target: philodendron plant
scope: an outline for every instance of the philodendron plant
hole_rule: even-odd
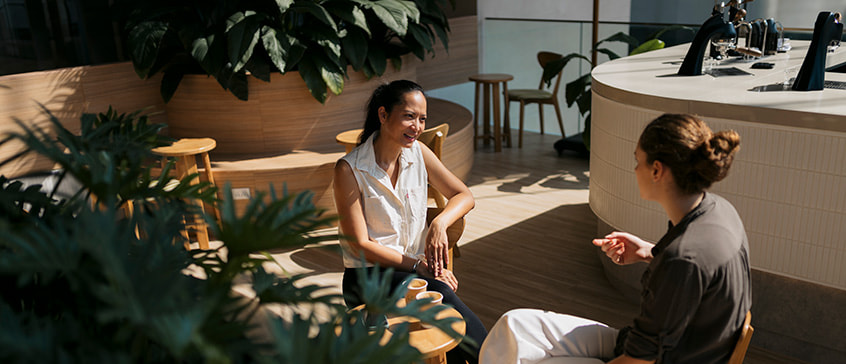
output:
[[[247,75],[269,82],[271,72],[299,71],[312,95],[320,102],[326,101],[327,89],[336,94],[342,93],[348,66],[370,77],[383,74],[390,60],[397,69],[401,64],[401,56],[410,52],[423,61],[427,53],[433,53],[437,37],[447,47],[449,26],[443,7],[448,6],[446,0],[118,0],[116,8],[126,26],[129,53],[138,75],[144,79],[162,73],[161,94],[166,102],[171,98],[184,75],[193,73],[206,74],[215,78],[223,88],[245,101],[248,97]]]
[[[623,32],[619,32],[597,42],[593,48],[599,53],[606,54],[610,60],[621,58],[618,54],[609,48],[600,47],[601,43],[612,42],[625,43],[633,50],[627,55],[634,55],[664,48],[665,44],[659,37],[668,31],[677,30],[691,31],[689,27],[678,25],[671,25],[663,28],[649,36],[647,40],[641,43],[635,38]],[[567,106],[577,105],[579,113],[585,118],[585,125],[582,138],[586,148],[590,149],[591,101],[591,73],[587,72],[576,79],[567,83],[565,87],[565,95]],[[570,53],[557,60],[547,63],[543,71],[543,80],[548,84],[572,59],[580,59],[591,64],[591,59],[579,53]]]

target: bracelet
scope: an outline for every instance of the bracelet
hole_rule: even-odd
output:
[[[410,272],[412,273],[416,273],[416,270],[419,265],[421,262],[420,258],[419,260],[418,258],[415,263],[413,265]]]

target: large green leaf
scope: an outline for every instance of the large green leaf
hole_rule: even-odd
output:
[[[318,44],[322,50],[324,50],[326,54],[334,60],[340,59],[341,53],[341,41],[337,33],[325,28],[315,28],[310,34],[312,40]]]
[[[367,58],[368,64],[374,75],[383,75],[387,67],[387,61],[385,51],[383,48],[375,47],[370,47]]]
[[[606,55],[608,56],[610,60],[612,60],[620,58],[620,56],[614,52],[609,49],[605,48],[599,48],[595,50],[599,53],[607,54]]]
[[[206,73],[210,75],[217,75],[223,68],[227,67],[228,63],[226,57],[226,42],[212,34],[206,37],[201,37],[194,40],[191,49],[191,57],[196,60]]]
[[[348,29],[346,36],[341,39],[342,50],[347,59],[356,71],[361,70],[365,62],[368,52],[368,41],[367,36],[362,30],[352,29]]]
[[[130,30],[129,35],[128,42],[131,48],[131,54],[135,66],[135,70],[139,77],[147,79],[151,74],[149,72],[156,61],[162,41],[168,29],[167,23],[159,21],[147,21],[139,24]]]
[[[652,39],[643,43],[632,51],[629,55],[634,55],[664,48],[665,44],[662,40],[658,39]]]
[[[669,31],[679,30],[683,30],[687,32],[692,36],[697,32],[692,28],[687,26],[681,25],[670,25],[662,28],[658,30],[646,38],[650,40],[660,38],[663,34]]]
[[[305,55],[299,64],[299,71],[300,75],[305,82],[307,87],[314,98],[323,104],[328,96],[326,91],[327,87],[323,78],[322,72],[318,67],[314,56]]]
[[[597,42],[594,46],[596,49],[601,44],[605,42],[622,42],[626,43],[631,47],[636,47],[639,45],[639,41],[635,38],[623,32],[617,32],[608,37]]]
[[[228,87],[229,91],[239,99],[244,101],[248,100],[248,82],[246,74],[243,72],[239,72],[232,75],[229,79]]]
[[[321,77],[322,77],[326,85],[334,94],[339,95],[343,91],[344,85],[344,74],[336,65],[328,63],[320,64]]]
[[[398,0],[397,2],[400,6],[404,7],[408,17],[410,18],[411,22],[416,23],[420,23],[420,12],[417,6],[414,1],[406,0]]]
[[[430,27],[434,30],[435,33],[441,41],[442,44],[447,52],[449,51],[448,42],[448,36],[447,32],[449,31],[449,27],[448,22],[444,19],[443,23],[439,22],[429,22]]]
[[[293,4],[294,0],[275,0],[277,6],[280,12],[280,14],[285,14],[292,4]]]
[[[382,0],[373,3],[372,9],[377,17],[382,21],[385,26],[392,30],[400,36],[405,36],[408,28],[408,18],[414,14],[409,14],[408,8],[402,1],[396,0]]]
[[[323,3],[324,8],[333,15],[347,23],[360,29],[366,33],[369,38],[371,33],[364,13],[360,7],[354,5],[354,3],[346,1],[339,1],[327,1]]]
[[[246,64],[244,69],[249,72],[249,74],[256,78],[265,82],[270,82],[271,65],[263,60],[257,60],[258,57],[252,57]]]
[[[254,47],[258,42],[261,34],[260,30],[262,26],[260,22],[264,15],[237,13],[228,19],[234,23],[226,31],[229,57],[229,62],[232,64],[233,72],[238,72],[246,65],[253,53]]]
[[[267,26],[262,28],[262,43],[272,63],[280,72],[285,73],[290,69],[290,66],[297,63],[302,55],[304,48],[299,45],[297,40],[289,35],[281,32],[277,32],[274,28]]]
[[[580,54],[576,53],[572,53],[565,56],[560,59],[548,62],[544,68],[542,76],[543,81],[549,84],[551,80],[561,72],[572,59],[577,58],[584,60],[590,63],[590,59]]]
[[[590,73],[587,73],[572,81],[566,84],[565,94],[565,98],[568,106],[572,106],[574,102],[576,102],[579,97],[584,94],[589,87],[591,78]],[[583,113],[581,109],[579,113]]]
[[[576,101],[580,114],[584,115],[590,112],[591,108],[591,98],[590,81],[590,77],[588,77],[586,83],[587,83],[586,90],[577,97]]]
[[[169,102],[169,101],[175,93],[185,73],[178,70],[168,70],[163,73],[163,75],[160,86],[160,92],[165,103]]]
[[[324,24],[329,26],[336,34],[339,30],[336,23],[327,10],[318,3],[307,1],[298,1],[291,6],[291,10],[298,12],[310,14]],[[310,32],[318,28],[309,29]]]
[[[412,23],[408,27],[408,32],[421,47],[413,47],[412,52],[421,60],[425,60],[425,54],[424,50],[430,53],[434,52],[432,39],[432,35],[429,33],[429,29],[421,25]],[[408,40],[406,43],[410,43]]]

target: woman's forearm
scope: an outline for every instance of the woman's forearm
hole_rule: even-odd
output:
[[[453,224],[464,216],[475,207],[475,201],[471,192],[467,189],[448,199],[448,201],[442,212],[432,220],[430,225],[435,228],[441,228],[445,229]]]
[[[390,267],[398,270],[407,272],[411,271],[418,259],[406,256],[394,250],[381,245],[373,241],[369,240],[353,244],[349,243],[352,249],[354,254],[359,255],[363,253],[366,261],[373,264],[378,264],[382,267]]]

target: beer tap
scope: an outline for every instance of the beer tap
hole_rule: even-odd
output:
[[[826,55],[830,47],[834,42],[838,44],[843,32],[843,23],[840,22],[841,17],[840,13],[835,13],[824,11],[819,13],[816,21],[811,43],[799,71],[791,88],[796,91],[802,91],[821,90],[824,88],[825,66]]]

